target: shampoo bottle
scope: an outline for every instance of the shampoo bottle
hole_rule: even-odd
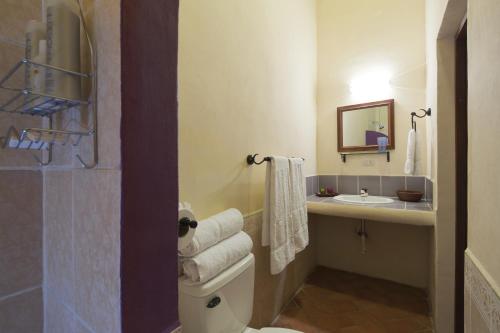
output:
[[[80,53],[80,18],[74,0],[46,0],[47,26],[47,60],[48,64],[56,67],[75,72],[80,72],[81,68]],[[48,94],[73,100],[80,100],[81,96],[81,77],[76,75],[69,74],[56,70],[46,70],[46,87]]]
[[[25,33],[25,58],[29,60],[36,61],[36,57],[40,54],[39,46],[39,42],[46,39],[46,26],[44,23],[34,20],[28,22]],[[27,65],[25,68],[25,87],[28,89],[33,89],[34,85],[33,78],[33,73],[36,69],[31,65]]]

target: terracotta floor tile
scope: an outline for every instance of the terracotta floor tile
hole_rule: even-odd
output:
[[[358,311],[358,307],[356,305],[352,300],[332,299],[325,295],[325,297],[307,298],[303,298],[300,302],[301,306],[311,312],[320,312],[333,315],[338,314],[349,312]]]
[[[275,327],[279,327],[292,329],[300,331],[306,333],[327,333],[334,331],[324,330],[314,325],[309,323],[307,319],[306,320],[298,318],[287,317],[286,315],[281,315],[277,321],[274,324]]]
[[[363,327],[359,326],[352,326],[350,327],[349,327],[338,330],[339,333],[368,333]]]
[[[407,317],[412,315],[412,313],[400,308],[384,305],[377,305],[373,306],[370,306],[363,309],[363,311],[369,314],[376,319],[382,321],[386,321],[400,319]]]
[[[416,316],[416,318],[421,324],[427,328],[431,329],[433,326],[431,319],[429,315],[423,315],[421,316]]]
[[[337,332],[340,333],[386,333],[386,331],[381,327],[374,325],[367,324],[365,325],[359,325],[343,328],[338,330]]]
[[[414,318],[406,318],[385,322],[383,323],[383,327],[386,329],[387,333],[413,332],[416,332],[424,330],[428,328],[420,322]]]
[[[309,277],[305,286],[295,297],[293,301],[286,307],[273,326],[289,328],[308,333],[411,333],[431,331],[431,324],[425,292],[419,289],[387,281],[345,272],[318,267],[316,271]]]

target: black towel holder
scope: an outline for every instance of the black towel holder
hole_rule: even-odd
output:
[[[423,118],[427,116],[431,116],[431,108],[426,109],[428,110],[424,109],[419,109],[419,111],[423,111],[425,113],[422,115],[417,115],[417,113],[416,112],[412,112],[411,115],[411,128],[415,130],[416,132],[416,123],[414,119],[414,117],[421,118]]]
[[[256,161],[256,157],[260,154],[255,154],[251,155],[252,154],[248,155],[247,156],[246,160],[248,165],[259,165],[264,163],[265,162],[271,161],[271,157],[265,157],[259,162]]]
[[[246,161],[248,165],[260,165],[264,163],[264,162],[268,162],[271,161],[271,157],[269,156],[265,157],[259,162],[256,161],[256,157],[260,154],[250,154],[246,156]],[[303,158],[301,159],[305,161],[305,159]]]
[[[198,222],[187,217],[182,217],[178,222],[178,235],[179,237],[183,237],[188,233],[190,228],[193,229],[197,228],[198,224]]]

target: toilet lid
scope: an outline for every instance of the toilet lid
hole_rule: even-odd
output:
[[[261,333],[304,333],[302,332],[290,329],[282,328],[264,328],[258,331]]]

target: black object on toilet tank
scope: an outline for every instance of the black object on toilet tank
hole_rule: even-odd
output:
[[[190,228],[195,228],[198,226],[198,222],[194,220],[190,220],[188,217],[184,217],[179,220],[179,237],[181,237],[185,236],[188,232]]]

